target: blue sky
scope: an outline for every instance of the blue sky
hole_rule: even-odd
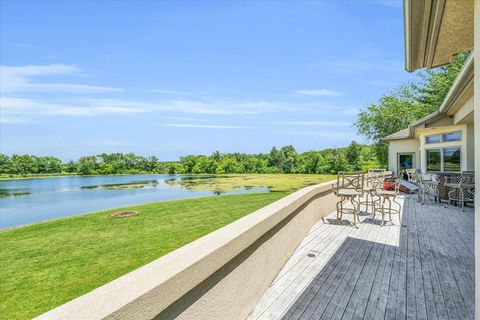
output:
[[[2,1],[0,23],[1,153],[26,153],[57,156],[64,160],[105,152],[133,152],[143,155],[156,155],[163,160],[174,160],[185,154],[208,154],[216,150],[223,152],[268,152],[272,146],[294,145],[299,152],[347,145],[352,140],[363,141],[352,126],[359,109],[415,76],[404,71],[402,3],[397,1],[324,1],[320,2],[278,1],[255,2],[251,1],[97,1]]]

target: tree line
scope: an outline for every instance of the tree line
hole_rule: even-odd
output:
[[[332,148],[319,151],[311,151],[299,153],[290,145],[279,148],[273,147],[269,153],[252,154],[240,153],[225,153],[215,152],[210,155],[189,155],[181,157],[179,161],[169,162],[160,161],[156,156],[145,157],[129,153],[103,153],[99,155],[85,156],[64,163],[59,159],[51,156],[19,155],[15,154],[11,156],[0,154],[0,174],[14,176],[67,174],[80,175],[136,174],[143,173],[194,174],[260,173],[295,173],[326,174],[349,170],[364,170],[379,166],[373,147],[352,141],[347,148]]]

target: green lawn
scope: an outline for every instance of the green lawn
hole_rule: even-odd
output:
[[[118,210],[110,210],[41,223],[0,231],[0,318],[9,319],[21,319],[33,317],[64,303],[162,256],[233,221],[285,196],[287,193],[275,192],[274,193],[219,196],[160,202],[131,207],[127,210],[138,210],[138,216],[114,219],[109,216]]]

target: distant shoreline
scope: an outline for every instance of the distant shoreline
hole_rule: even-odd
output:
[[[128,173],[124,174],[101,174],[87,175],[71,174],[67,174],[41,175],[16,176],[12,177],[0,176],[0,181],[17,180],[37,179],[40,178],[52,178],[73,177],[83,177],[114,176],[118,176],[139,175],[149,175],[168,174],[166,173]]]

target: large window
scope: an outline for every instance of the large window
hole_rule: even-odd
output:
[[[428,149],[426,153],[427,159],[427,171],[441,171],[441,154],[440,149]]]
[[[452,148],[444,148],[443,151],[443,155],[444,171],[459,171],[461,170],[460,163],[460,148],[456,147]]]
[[[438,172],[442,171],[457,172],[461,171],[461,151],[460,147],[445,147],[447,148],[431,149],[427,149],[426,152],[427,172]]]

